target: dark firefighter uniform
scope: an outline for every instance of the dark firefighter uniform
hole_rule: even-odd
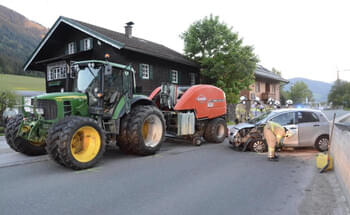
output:
[[[267,142],[268,148],[268,159],[273,161],[277,161],[279,159],[278,158],[275,154],[275,149],[277,144],[281,145],[283,140],[286,136],[286,132],[284,128],[279,124],[275,122],[270,121],[265,125],[264,130],[264,136]]]

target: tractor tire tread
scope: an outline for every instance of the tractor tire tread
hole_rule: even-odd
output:
[[[71,140],[71,137],[78,128],[81,127],[80,125],[88,123],[97,125],[96,121],[90,118],[84,117],[75,116],[71,116],[65,118],[57,123],[53,126],[51,128],[48,135],[46,148],[51,158],[55,161],[61,165],[75,170],[79,170],[89,168],[96,164],[102,157],[106,149],[105,144],[104,132],[100,128],[101,140],[101,149],[98,155],[90,162],[84,163],[75,162],[67,149],[67,144],[69,144]]]
[[[38,146],[34,145],[29,141],[17,136],[17,134],[20,128],[20,126],[23,120],[23,115],[19,114],[14,118],[9,120],[6,127],[5,132],[5,137],[9,146],[14,150],[21,153],[31,156],[35,156],[42,155],[46,154],[45,145],[46,144],[42,144]]]
[[[137,106],[131,111],[128,123],[128,127],[127,132],[128,140],[131,145],[133,153],[140,155],[151,155],[156,153],[160,148],[164,139],[165,129],[165,121],[164,117],[162,113],[159,109],[154,106],[150,105],[139,105],[141,106]],[[154,114],[160,117],[163,127],[163,133],[160,141],[158,145],[154,147],[147,147],[144,143],[142,138],[141,129],[144,119],[151,114]]]

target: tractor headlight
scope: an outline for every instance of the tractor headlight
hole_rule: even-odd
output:
[[[44,115],[44,109],[42,108],[36,108],[36,113],[40,115]]]

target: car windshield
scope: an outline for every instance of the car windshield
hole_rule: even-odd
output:
[[[248,123],[255,124],[256,124],[262,120],[266,118],[270,115],[271,115],[275,114],[271,111],[266,111],[268,112],[263,113],[260,115],[248,121]]]
[[[87,67],[80,68],[79,73],[78,71],[77,76],[74,80],[74,88],[73,88],[75,92],[81,92],[85,93],[89,87],[89,89],[92,89],[98,86],[98,74],[101,69],[101,67],[102,66],[93,68],[95,67],[85,66]]]

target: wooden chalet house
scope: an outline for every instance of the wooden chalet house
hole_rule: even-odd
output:
[[[262,66],[261,65],[257,65],[257,67],[255,71],[255,81],[250,87],[250,89],[241,91],[241,96],[245,96],[249,101],[254,101],[258,96],[265,104],[270,97],[276,101],[280,101],[280,83],[289,83],[289,81],[274,73],[268,70]]]
[[[72,90],[70,72],[70,65],[72,61],[89,60],[95,59],[99,60],[103,60],[106,53],[110,55],[109,61],[132,66],[136,72],[136,92],[148,95],[163,82],[168,82],[183,85],[193,85],[199,83],[199,66],[179,53],[164,46],[153,42],[132,36],[132,25],[135,23],[129,22],[125,27],[125,33],[120,33],[79,21],[64,17],[59,17],[58,19],[27,61],[24,66],[24,71],[41,71],[46,73],[46,92],[70,91]]]

